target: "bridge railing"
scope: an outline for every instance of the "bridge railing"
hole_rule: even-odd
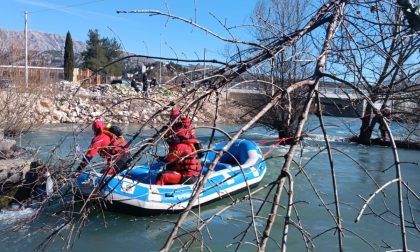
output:
[[[247,92],[252,93],[265,93],[270,90],[268,88],[264,83],[259,83],[252,82],[248,83],[235,83],[231,84],[228,88],[228,92],[232,92],[245,93]],[[359,93],[354,90],[350,88],[328,87],[322,87],[321,85],[320,90],[321,95],[328,97],[346,98],[351,97],[349,98],[355,99],[359,97]],[[367,94],[367,92],[362,90],[363,93]]]
[[[327,94],[331,94],[344,95],[348,94],[351,95],[355,95],[358,93],[354,90],[349,88],[342,89],[344,88],[327,88],[321,87],[320,90],[320,92]]]

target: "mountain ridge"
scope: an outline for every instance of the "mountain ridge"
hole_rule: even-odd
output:
[[[45,51],[64,51],[65,40],[65,36],[55,33],[42,32],[38,31],[32,31],[31,29],[28,33],[28,50],[40,52]],[[0,49],[7,49],[13,47],[20,49],[24,49],[24,31],[16,31],[0,28]],[[75,53],[78,54],[86,50],[86,43],[79,41],[73,40],[73,48]]]
[[[55,33],[44,32],[29,30],[28,33],[28,47],[30,62],[31,65],[57,67],[63,67],[64,61],[63,57],[64,53],[65,41],[66,36]],[[0,28],[0,65],[24,65],[24,48],[25,44],[23,31],[17,31]],[[74,50],[76,66],[79,66],[83,61],[81,53],[87,49],[87,44],[81,41],[73,40],[73,50]],[[137,65],[138,62],[153,63],[155,60],[143,58],[131,58],[125,62],[132,67]],[[123,51],[123,56],[133,55],[133,53]]]

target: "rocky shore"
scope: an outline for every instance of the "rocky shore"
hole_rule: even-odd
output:
[[[35,115],[42,124],[67,123],[86,123],[91,122],[93,118],[100,118],[118,123],[138,123],[145,122],[150,116],[155,111],[160,107],[159,103],[164,104],[166,100],[176,99],[174,92],[170,92],[162,88],[158,88],[154,89],[149,98],[158,102],[151,102],[143,97],[142,93],[136,93],[129,85],[116,84],[118,85],[103,84],[87,87],[81,87],[75,83],[65,81],[56,84],[57,91],[53,96],[40,98],[35,105]]]
[[[113,85],[107,84],[103,84],[91,86],[81,86],[77,83],[62,81],[58,83],[51,84],[48,90],[30,93],[20,93],[14,99],[12,94],[6,94],[0,91],[0,98],[7,106],[9,113],[3,112],[5,117],[16,126],[19,124],[34,125],[65,123],[90,123],[93,119],[98,118],[114,123],[127,124],[133,123],[140,124],[145,122],[157,111],[172,101],[181,101],[176,104],[182,105],[190,101],[181,98],[186,94],[182,90],[177,87],[172,85],[158,86],[151,89],[148,97],[144,97],[142,92],[137,93],[132,87],[126,84],[119,84]],[[219,107],[218,123],[237,123],[234,118],[240,118],[242,111],[234,106],[229,106],[228,99],[221,99],[222,101]],[[215,107],[215,97],[211,97],[210,99],[206,99],[205,105],[197,112],[194,121],[203,124],[210,123],[214,117]],[[167,114],[162,114],[152,121],[152,124],[159,124],[168,120]],[[198,97],[205,90],[198,90],[194,97]],[[9,127],[3,125],[3,128],[8,129]]]
[[[0,209],[8,205],[12,202],[15,197],[19,187],[22,183],[25,178],[27,173],[30,169],[32,158],[28,157],[25,157],[24,153],[16,147],[16,141],[11,139],[4,138],[3,129],[0,129],[0,196]]]

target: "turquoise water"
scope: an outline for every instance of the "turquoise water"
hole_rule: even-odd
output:
[[[372,202],[372,210],[381,214],[385,221],[371,214],[363,216],[359,223],[353,223],[364,202],[362,198],[368,198],[377,188],[367,172],[380,186],[396,176],[392,166],[393,158],[391,149],[382,147],[369,147],[343,142],[343,138],[350,136],[349,130],[357,131],[359,127],[356,120],[326,117],[327,131],[332,142],[334,163],[336,172],[343,224],[345,230],[344,245],[346,251],[372,251],[374,250],[356,235],[360,236],[368,241],[379,251],[389,250],[387,244],[393,248],[401,248],[401,239],[398,225],[399,221],[393,214],[398,214],[396,184],[390,186]],[[164,243],[178,215],[168,215],[149,217],[140,217],[100,210],[91,212],[79,238],[74,241],[73,251],[158,251]],[[296,162],[302,164],[311,182],[331,210],[335,213],[329,164],[326,152],[322,152],[314,157],[324,146],[316,120],[312,117],[306,129],[309,134],[295,158]],[[21,144],[38,150],[42,158],[49,158],[53,152],[55,163],[74,158],[77,144],[82,149],[87,147],[92,136],[89,129],[80,134],[72,134],[75,128],[66,125],[42,129],[21,139]],[[225,212],[219,217],[215,218],[201,234],[204,244],[214,251],[234,251],[243,231],[250,221],[250,202],[243,202]],[[304,174],[300,173],[295,176],[295,188],[294,195],[297,209],[303,228],[313,237],[334,226],[334,221],[321,204]],[[0,236],[3,245],[1,251],[31,251],[49,234],[51,229],[60,225],[61,214],[53,215],[60,208],[60,204],[51,205],[35,222],[25,224],[20,230]],[[404,150],[399,150],[403,179],[418,194],[420,190],[420,175],[418,165],[414,164],[420,162],[420,151]],[[338,251],[337,235],[333,230],[314,239],[315,251]],[[0,228],[16,224],[19,219],[35,213],[31,208],[17,211],[8,210],[0,213]],[[283,163],[282,157],[267,160],[268,170],[260,186],[277,179]],[[208,218],[231,202],[230,197],[194,210],[203,219]],[[404,189],[404,197],[409,197],[412,212],[405,203],[406,220],[420,220],[420,202]],[[291,227],[287,246],[289,251],[304,251],[305,247],[301,235],[295,228]],[[277,135],[262,128],[255,128],[246,133],[245,137],[257,140],[273,138]],[[407,228],[408,245],[411,250],[420,251],[419,233],[414,228]],[[280,243],[284,219],[284,209],[280,209],[271,237]],[[256,220],[258,232],[263,232],[267,215],[271,206],[267,204]],[[62,238],[56,237],[48,248],[52,251],[62,250],[65,246]],[[197,217],[190,215],[182,228],[192,230],[197,224]],[[267,193],[266,189],[257,195],[253,203],[254,209],[258,209]],[[269,155],[284,155],[289,148],[285,146],[277,149]],[[239,251],[257,251],[253,245],[243,244]],[[209,134],[209,130],[198,130],[198,136],[204,140]],[[246,236],[245,242],[255,242],[252,229]],[[267,251],[279,250],[274,241],[270,241]],[[226,126],[222,126],[226,131],[233,132],[240,126]],[[190,249],[200,251],[200,242],[195,242]],[[261,145],[263,152],[270,150],[271,144]],[[135,127],[128,127],[125,132],[134,133]],[[298,173],[296,164],[292,168],[293,176]],[[402,135],[403,130],[394,125],[397,132]],[[154,131],[148,130],[143,136],[152,135]],[[179,248],[180,243],[176,242],[173,248]],[[237,198],[246,194],[242,193],[232,198]],[[218,140],[223,139],[222,135],[218,133]],[[373,213],[368,208],[365,213]],[[53,147],[60,143],[60,148]],[[297,220],[295,213],[292,220]],[[185,242],[187,237],[180,239]],[[269,200],[273,197],[271,193]]]

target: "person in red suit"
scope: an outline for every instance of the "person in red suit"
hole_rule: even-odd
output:
[[[162,172],[157,178],[156,185],[179,184],[191,184],[195,183],[202,170],[201,161],[194,146],[194,143],[199,140],[195,139],[182,139],[181,142],[174,144],[169,146],[169,153],[163,161],[167,162],[166,167],[166,171]]]
[[[160,160],[166,162],[166,171],[163,172],[158,176],[156,184],[159,185],[174,184],[178,184],[182,183],[191,184],[197,181],[197,177],[200,175],[202,168],[197,146],[199,146],[199,141],[196,137],[196,134],[191,125],[191,122],[189,118],[181,114],[180,108],[173,108],[170,115],[170,119],[175,122],[165,136],[166,141],[169,147],[168,155]]]
[[[176,137],[180,137],[185,139],[196,138],[196,134],[192,126],[191,125],[191,120],[186,116],[181,113],[180,109],[175,107],[171,110],[170,119],[173,121],[177,120],[176,121],[172,126],[170,130],[166,135],[166,139],[170,139],[173,138],[173,141],[177,142],[177,141]],[[178,140],[179,143],[181,141],[179,140]]]
[[[107,159],[107,163],[105,167],[101,172],[103,173],[108,170],[108,174],[112,175],[124,168],[124,166],[127,161],[129,157],[129,150],[126,145],[127,144],[122,136],[117,137],[117,136],[107,130],[103,121],[99,120],[95,120],[92,125],[92,129],[95,135],[92,140],[90,147],[86,153],[83,159],[75,171],[81,172],[97,153],[103,158]]]

